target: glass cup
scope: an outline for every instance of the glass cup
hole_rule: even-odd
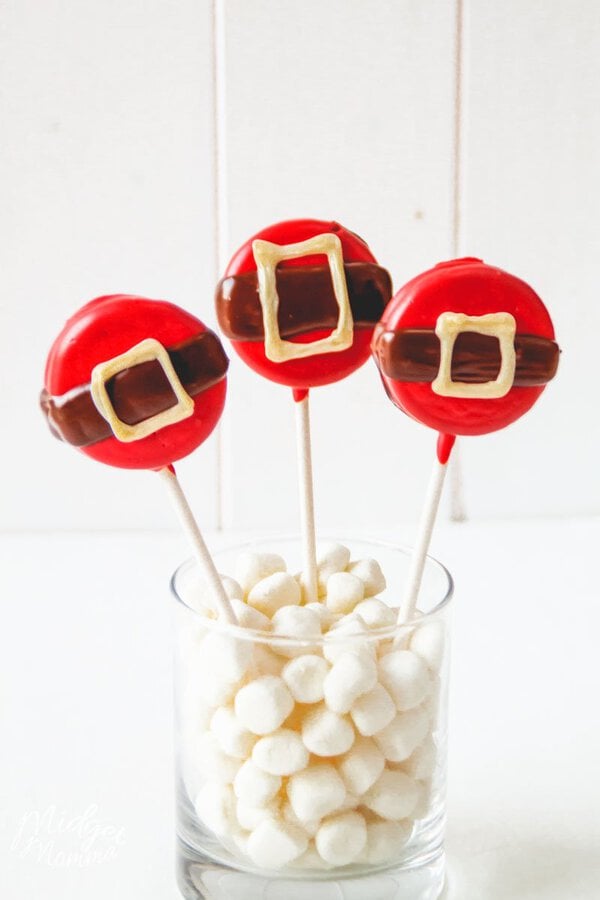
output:
[[[322,633],[300,637],[271,630],[228,625],[216,618],[194,561],[187,561],[174,574],[171,585],[176,602],[175,706],[176,728],[178,881],[182,895],[190,900],[352,900],[437,900],[444,890],[444,848],[449,614],[453,585],[449,572],[438,562],[428,557],[419,599],[419,615],[407,626],[399,626],[391,612],[375,603],[363,608],[366,625],[357,616],[331,627],[331,616],[323,609]],[[351,552],[351,560],[377,559],[388,584],[376,597],[390,609],[399,606],[411,552],[388,544],[359,540],[340,540]],[[301,569],[301,549],[299,540],[275,538],[231,547],[214,555],[220,573],[235,577],[237,558],[246,551],[281,555],[292,573]]]

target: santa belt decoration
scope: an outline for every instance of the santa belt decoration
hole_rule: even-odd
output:
[[[379,369],[384,375],[399,382],[416,383],[434,383],[438,380],[442,362],[442,349],[445,335],[439,335],[440,329],[405,329],[396,331],[388,330],[381,324],[374,329],[373,346]],[[467,322],[464,329],[457,327],[451,349],[451,383],[464,384],[486,384],[494,382],[498,377],[503,364],[503,349],[497,336],[468,330],[471,323]],[[512,345],[514,350],[512,386],[525,387],[544,385],[553,378],[557,370],[560,351],[558,345],[549,339],[532,335],[514,334]],[[456,313],[456,317],[471,320],[472,326],[479,327],[476,320],[491,317],[463,317]],[[443,394],[447,391],[435,391]]]
[[[120,421],[132,426],[157,416],[177,404],[178,398],[174,390],[172,381],[158,357],[122,369],[106,382],[106,390],[114,412]],[[98,409],[92,394],[92,386],[88,384],[76,388],[61,397],[53,397],[44,389],[40,396],[40,405],[48,420],[51,430],[56,437],[75,446],[82,447],[94,444],[113,436],[111,425]],[[222,380],[227,373],[228,361],[218,337],[208,330],[165,351],[173,367],[178,386],[190,397],[194,397]]]
[[[277,268],[278,318],[280,337],[287,338],[317,329],[332,329],[337,327],[340,311],[333,287],[331,272],[328,266],[292,266]],[[257,273],[253,271],[222,279],[217,286],[216,305],[219,325],[229,339],[247,341],[262,341],[265,337],[264,325]],[[372,263],[351,263],[343,265],[354,328],[372,327],[380,318],[391,296],[392,288],[390,276],[384,268]]]

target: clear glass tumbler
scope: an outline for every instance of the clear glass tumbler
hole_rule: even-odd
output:
[[[410,559],[409,550],[377,542],[339,539],[350,550],[352,560],[377,560],[388,584],[376,597],[388,608],[373,604],[329,629],[328,613],[321,609],[323,633],[289,634],[261,620],[262,629],[226,625],[215,617],[193,560],[185,563],[174,574],[171,587],[176,601],[175,705],[176,720],[178,884],[185,899],[196,900],[437,900],[444,891],[444,853],[448,656],[448,624],[453,584],[447,569],[428,557],[419,602],[419,616],[408,626],[399,626],[391,611],[399,605]],[[275,538],[235,546],[214,555],[220,573],[234,577],[238,557],[245,552],[280,554],[293,574],[302,568],[299,540]]]

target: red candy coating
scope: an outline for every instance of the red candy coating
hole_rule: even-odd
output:
[[[357,328],[354,332],[353,344],[347,350],[316,355],[312,357],[276,363],[266,358],[263,341],[232,341],[233,347],[248,366],[267,379],[292,388],[303,390],[332,383],[345,378],[364,364],[369,357],[372,328]],[[341,240],[344,262],[363,262],[376,263],[375,258],[363,240],[337,223],[310,219],[297,219],[277,223],[262,230],[249,239],[233,256],[226,269],[225,278],[257,270],[251,244],[257,238],[280,244],[288,244],[304,241],[319,234],[334,232]],[[284,261],[279,265],[296,267],[322,264],[323,256],[313,255]],[[314,330],[290,339],[299,343],[311,342],[326,336],[332,332],[325,330]]]
[[[94,365],[122,354],[146,338],[155,338],[167,348],[206,331],[206,326],[201,321],[175,305],[168,302],[126,295],[111,295],[97,298],[86,304],[69,319],[51,347],[47,360],[44,380],[46,391],[57,397],[72,389],[89,383]],[[226,390],[226,377],[194,397],[194,413],[187,418],[136,441],[124,444],[113,437],[79,449],[91,458],[109,465],[130,469],[161,469],[189,454],[207,438],[217,424],[224,406]]]
[[[554,339],[554,329],[546,307],[531,287],[511,274],[471,257],[442,263],[414,278],[397,292],[386,308],[381,321],[387,330],[394,331],[405,329],[434,329],[439,315],[444,312],[453,312],[476,316],[499,312],[510,312],[516,320],[517,333]],[[491,399],[446,397],[435,394],[430,383],[411,383],[396,381],[382,374],[382,379],[391,400],[408,415],[443,434],[456,435],[478,435],[496,431],[509,425],[529,410],[543,391],[545,387],[513,387],[505,397]]]

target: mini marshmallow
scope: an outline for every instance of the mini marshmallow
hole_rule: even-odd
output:
[[[418,803],[420,791],[419,787],[415,781],[403,772],[385,769],[377,781],[362,798],[362,803],[383,819],[399,820],[407,818],[412,814]]]
[[[338,615],[335,621],[332,625],[330,629],[332,635],[336,632],[346,633],[351,636],[360,636],[368,633],[368,629],[365,622],[360,615],[354,612],[340,616]]]
[[[431,674],[431,687],[428,695],[423,704],[423,708],[427,711],[432,721],[437,721],[439,710],[440,710],[441,692],[442,685],[439,676]]]
[[[339,771],[348,791],[355,795],[362,795],[375,783],[384,770],[385,760],[383,755],[377,746],[371,739],[358,737],[351,749],[341,760],[339,764]]]
[[[355,737],[354,729],[348,720],[323,706],[320,706],[309,712],[304,718],[302,724],[302,738],[309,751],[317,756],[326,757],[336,756],[347,752],[353,744]]]
[[[367,830],[365,820],[358,812],[346,812],[327,819],[321,826],[315,838],[315,844],[320,856],[327,862],[336,866],[348,865],[358,858],[366,845],[367,837]]]
[[[358,697],[372,690],[377,682],[377,667],[373,659],[366,655],[357,655],[353,653],[343,653],[337,658],[325,679],[324,686],[324,697],[328,708],[335,712],[342,714],[348,713]]]
[[[236,560],[235,569],[236,579],[246,594],[260,581],[275,573],[286,571],[286,564],[282,557],[276,554],[244,552]]]
[[[286,660],[271,650],[268,645],[256,642],[254,649],[252,668],[257,676],[266,675],[281,675]]]
[[[280,677],[268,675],[254,680],[240,689],[235,698],[235,713],[242,724],[250,731],[255,734],[262,735],[268,734],[276,730],[290,714],[294,707],[294,701],[285,683]]]
[[[401,766],[402,769],[405,773],[418,780],[424,780],[431,777],[435,769],[437,757],[437,748],[433,739],[430,734],[425,740]]]
[[[289,825],[302,828],[310,838],[314,838],[321,824],[321,819],[307,820],[301,820],[296,814],[290,802],[286,801],[282,806],[281,813],[283,820]]]
[[[179,588],[186,605],[201,615],[211,618],[215,616],[212,609],[210,591],[197,565],[193,565],[182,572]],[[177,628],[179,634],[187,635],[192,625],[192,621],[187,621],[189,615],[184,608],[179,608],[178,613],[184,621]]]
[[[444,628],[442,622],[431,621],[417,627],[410,639],[410,649],[424,659],[429,668],[433,672],[438,672],[442,664],[444,652]]]
[[[391,762],[403,762],[408,759],[425,738],[429,729],[429,716],[421,707],[407,712],[399,713],[390,724],[376,734],[374,740],[386,758]]]
[[[427,667],[424,661],[413,652],[404,650],[397,650],[380,658],[379,663],[379,679],[392,697],[398,709],[402,712],[417,707],[427,695],[431,687],[431,681]]]
[[[256,741],[256,736],[246,729],[237,718],[233,709],[229,707],[220,707],[214,713],[210,725],[210,729],[215,736],[221,748],[228,756],[243,760],[249,756]]]
[[[298,584],[291,575],[284,572],[277,572],[261,580],[253,586],[248,595],[248,604],[271,618],[279,608],[286,606],[299,605],[301,601],[301,590]]]
[[[218,616],[216,611],[212,608],[203,604],[201,601],[207,599],[205,591],[199,594],[195,594],[194,587],[183,585],[181,591],[181,595],[186,605],[192,609],[202,617],[211,620],[216,620]]]
[[[301,822],[314,822],[335,811],[344,801],[346,794],[346,789],[342,780],[334,766],[329,764],[315,764],[291,776],[288,783],[287,791],[290,804],[295,814]]]
[[[237,638],[227,634],[221,633],[215,631],[207,635],[201,646],[200,652],[207,668],[212,674],[232,682],[240,680],[248,669],[252,655],[252,645],[250,641]]]
[[[359,614],[370,629],[378,629],[392,626],[396,623],[398,611],[391,608],[380,600],[375,598],[364,600],[356,606],[354,611]]]
[[[201,643],[208,631],[207,624],[204,620],[205,608],[198,609],[199,615],[192,619],[187,608],[182,605],[176,609],[176,632],[178,656],[182,664],[186,665],[195,660]],[[188,598],[184,591],[182,595],[187,602]]]
[[[199,734],[209,730],[211,720],[216,710],[213,707],[201,702],[194,706],[194,710],[192,714],[194,718],[194,727],[198,728]],[[188,721],[189,717],[185,716],[182,721]]]
[[[261,868],[272,869],[278,869],[288,865],[304,853],[308,845],[308,837],[304,831],[267,819],[260,824],[251,834],[247,846],[247,854],[254,863]]]
[[[328,661],[333,663],[343,654],[349,652],[374,658],[376,653],[374,642],[367,640],[369,630],[360,616],[353,612],[335,623],[325,636],[323,647],[323,654]]]
[[[240,761],[225,754],[216,737],[212,732],[206,732],[198,739],[195,764],[205,778],[217,783],[229,783],[233,782],[240,768]]]
[[[231,598],[231,604],[237,619],[238,624],[242,627],[260,631],[270,631],[271,625],[270,619],[258,610],[250,606],[243,601],[237,598]]]
[[[343,545],[332,542],[328,542],[319,545],[317,549],[317,573],[319,596],[325,596],[327,589],[327,584],[330,577],[334,574],[345,570],[350,560],[350,550]]]
[[[396,714],[396,707],[390,695],[381,684],[377,683],[373,689],[359,697],[353,704],[350,713],[351,717],[358,732],[364,736],[372,736],[387,726],[394,718]]]
[[[345,546],[335,542],[323,542],[318,544],[317,549],[317,566],[321,568],[329,566],[336,572],[344,571],[347,567],[350,561],[350,550]]]
[[[228,834],[235,827],[234,820],[235,798],[231,786],[208,781],[199,791],[194,804],[196,812],[201,821],[212,831],[219,836]]]
[[[299,606],[288,605],[282,607],[275,612],[272,619],[272,632],[274,636],[289,637],[304,641],[317,640],[321,638],[321,618],[314,610]],[[307,652],[310,648],[306,646],[287,646],[273,641],[272,648],[274,652],[287,657],[297,656]]]
[[[309,761],[309,754],[299,735],[290,729],[281,729],[272,734],[262,738],[256,743],[252,752],[253,762],[262,770],[273,775],[288,776],[305,768]]]
[[[210,671],[207,665],[203,664],[202,668],[198,670],[196,674],[197,682],[197,690],[203,702],[208,705],[215,708],[221,706],[227,705],[234,697],[239,687],[240,681],[231,681]]]
[[[350,563],[347,568],[349,572],[360,578],[364,585],[364,589],[365,597],[372,597],[384,591],[386,587],[386,580],[378,563],[376,560],[368,558]]]
[[[326,586],[326,604],[328,609],[335,613],[347,614],[353,611],[357,604],[364,600],[364,587],[362,581],[353,574],[345,572],[336,572],[328,578]]]
[[[281,787],[281,778],[267,773],[260,769],[250,758],[242,765],[234,779],[233,787],[236,797],[245,804],[256,807],[266,805],[277,794]]]
[[[231,600],[238,599],[243,601],[244,593],[243,589],[237,581],[226,575],[221,574],[220,576],[227,597]]]
[[[182,589],[186,603],[200,613],[212,619],[217,617],[213,602],[213,592],[202,573],[195,566],[185,573]],[[240,585],[233,579],[226,575],[219,574],[226,595],[230,600],[234,598],[243,599],[243,591]]]
[[[191,667],[181,672],[180,683],[180,690],[178,691],[177,704],[179,717],[182,723],[193,722],[194,727],[199,727],[202,731],[207,730],[211,718],[215,708],[203,699],[199,690],[198,681],[198,667]]]
[[[349,811],[355,811],[361,804],[361,800],[357,795],[347,792],[345,798],[343,802],[338,808],[337,812],[339,813]]]
[[[304,608],[313,610],[318,614],[321,622],[321,631],[325,631],[330,628],[339,617],[337,614],[331,612],[323,602],[313,602],[305,604]]]
[[[411,817],[415,819],[423,819],[430,815],[433,798],[433,782],[429,779],[416,781],[419,788],[419,799]]]
[[[411,836],[413,825],[412,820],[403,820],[398,822],[390,821],[375,821],[367,823],[367,839],[361,860],[370,865],[376,865],[391,861],[397,857],[399,849],[407,843]]]
[[[235,809],[237,820],[241,828],[247,831],[252,831],[260,825],[264,820],[271,819],[277,820],[278,816],[278,806],[275,800],[263,806],[254,806],[238,799]]]
[[[313,654],[304,654],[292,660],[286,664],[281,674],[292,696],[297,702],[307,704],[316,703],[322,700],[324,695],[324,682],[329,669],[327,661],[320,656]]]
[[[199,764],[200,753],[204,752],[205,736],[209,721],[204,725],[192,718],[183,718],[182,723],[182,731],[180,741],[180,764],[183,780],[188,794],[193,800],[205,780],[205,776]],[[230,778],[225,778],[226,782]]]
[[[292,863],[293,868],[306,869],[328,870],[333,867],[324,861],[319,854],[312,840],[310,842],[307,849],[304,854]]]

